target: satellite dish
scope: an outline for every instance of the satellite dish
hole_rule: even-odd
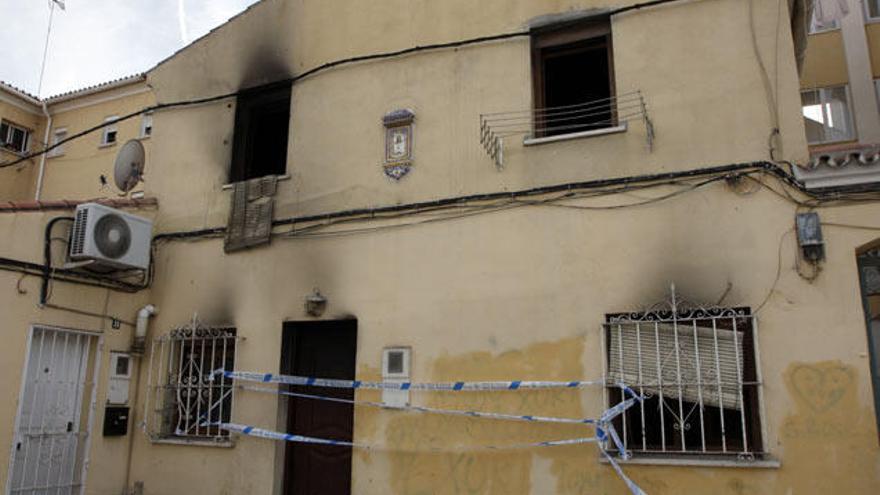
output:
[[[132,139],[125,143],[120,150],[115,161],[114,172],[114,181],[116,186],[123,192],[128,192],[134,188],[142,179],[145,162],[145,153],[143,145],[138,140]]]

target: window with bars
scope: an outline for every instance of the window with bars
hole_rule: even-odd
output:
[[[233,402],[233,382],[219,374],[214,376],[213,371],[219,369],[234,370],[234,360],[237,344],[236,329],[229,327],[210,327],[195,323],[172,330],[169,334],[154,339],[150,356],[148,376],[151,391],[145,406],[149,433],[153,439],[177,439],[227,441],[228,432],[219,428],[218,423],[230,421]]]
[[[604,327],[609,405],[622,401],[620,383],[624,384],[646,398],[614,421],[627,452],[637,456],[682,455],[715,458],[726,456],[750,460],[762,457],[764,453],[760,422],[759,391],[760,380],[755,345],[755,319],[748,308],[682,309],[674,305],[668,309],[651,312],[607,315]]]

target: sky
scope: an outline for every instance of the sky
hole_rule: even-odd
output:
[[[47,60],[40,96],[45,97],[146,71],[168,56],[259,0],[64,0],[66,10],[54,9]],[[32,94],[38,94],[40,69],[49,21],[49,0],[0,0],[0,18],[5,19],[0,34],[0,79]]]

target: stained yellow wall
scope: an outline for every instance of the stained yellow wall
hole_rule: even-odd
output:
[[[865,28],[868,42],[871,61],[872,73],[874,78],[880,78],[880,23],[868,23]]]
[[[235,365],[242,370],[278,371],[283,321],[307,319],[302,301],[316,286],[330,299],[325,319],[355,316],[358,320],[357,379],[377,380],[383,346],[411,345],[413,381],[601,378],[601,325],[606,313],[639,309],[667,297],[672,282],[687,299],[712,304],[728,290],[723,304],[758,308],[760,363],[764,376],[765,447],[782,465],[773,469],[628,465],[625,470],[649,493],[874,493],[880,481],[880,464],[854,252],[877,236],[870,231],[826,227],[828,260],[818,280],[808,284],[795,273],[794,206],[767,190],[735,189],[721,183],[646,207],[594,211],[528,206],[458,220],[351,236],[304,239],[275,238],[270,246],[225,256],[220,239],[164,243],[157,249],[154,286],[135,298],[112,295],[112,310],[129,315],[148,300],[159,307],[149,335],[160,336],[198,314],[205,323],[234,324],[245,340],[238,348]],[[530,147],[507,139],[505,169],[497,171],[479,144],[479,113],[527,109],[531,107],[528,39],[521,38],[340,67],[298,82],[293,86],[287,181],[278,183],[276,218],[572,182],[767,159],[767,137],[775,125],[750,40],[747,3],[737,0],[709,0],[678,3],[615,17],[613,27],[617,90],[643,90],[658,135],[649,153],[642,124],[634,122],[626,133]],[[529,21],[543,15],[608,6],[597,1],[483,1],[478,9],[468,1],[347,3],[266,0],[149,73],[159,103],[220,94],[300,73],[322,63],[347,57],[527,29]],[[535,493],[626,493],[626,488],[591,445],[494,453],[357,452],[353,460],[353,493]],[[233,100],[155,113],[146,195],[159,197],[155,233],[225,225],[231,193],[220,188],[227,180],[235,107]],[[154,444],[136,432],[130,480],[143,482],[146,495],[188,493],[273,494],[282,460],[273,442],[242,436],[231,449]],[[592,435],[591,428],[540,426],[357,409],[354,440],[403,447],[504,443]],[[791,37],[775,2],[756,2],[756,34],[780,114],[781,158],[803,163],[806,152]],[[600,390],[454,395],[413,393],[415,404],[573,417],[597,415],[605,408]],[[407,107],[416,111],[413,171],[398,183],[382,175],[383,113]],[[233,408],[234,421],[280,430],[276,397],[238,391]],[[16,306],[9,325],[18,328],[45,316],[27,307],[35,296],[17,296],[14,275],[0,275],[0,308]],[[873,205],[821,210],[823,221],[879,226]],[[90,449],[92,463],[111,470],[124,463],[113,439]],[[0,228],[36,239],[45,220],[18,215]],[[94,469],[87,493],[119,493],[123,488],[117,471],[105,478]],[[611,205],[674,192],[670,188],[573,203],[582,206]],[[9,390],[18,390],[23,340],[19,335],[7,349],[18,354],[5,369]],[[95,310],[107,294],[69,291]],[[0,243],[0,252],[27,256],[34,245]],[[16,405],[0,403],[0,425],[12,425]],[[138,407],[131,424],[144,420]]]
[[[140,139],[146,150],[148,164],[151,138],[141,139],[141,118],[135,117],[117,125],[118,130],[116,144],[109,146],[101,146],[102,131],[96,131],[85,137],[66,144],[62,155],[49,157],[47,162],[42,195],[42,199],[84,199],[116,197],[119,191],[113,184],[113,168],[116,155],[124,143],[131,139]],[[66,128],[69,136],[102,122],[108,117],[125,115],[152,105],[156,101],[149,89],[141,81],[136,83],[50,106],[53,117],[52,130]],[[102,187],[99,179],[102,174],[108,179],[109,187]]]
[[[0,100],[0,118],[7,120],[26,128],[31,131],[29,150],[33,151],[41,147],[44,132],[43,119],[39,108],[31,103],[23,101],[0,87],[3,96]],[[38,163],[38,159],[32,159],[12,167],[0,168],[0,200],[18,200],[33,199],[34,183],[34,164]],[[0,148],[0,164],[19,159],[18,155],[4,148]],[[3,100],[14,100],[15,104]]]
[[[839,28],[830,31],[809,35],[808,39],[804,65],[801,76],[801,88],[806,89],[846,84],[849,79],[847,68],[842,34]],[[880,49],[875,51],[880,54]]]

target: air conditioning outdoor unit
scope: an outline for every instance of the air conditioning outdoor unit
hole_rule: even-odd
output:
[[[77,206],[74,224],[71,234],[69,254],[71,261],[91,261],[99,267],[122,269],[147,269],[149,265],[151,241],[152,221],[144,218],[133,215],[96,203],[88,203]]]

